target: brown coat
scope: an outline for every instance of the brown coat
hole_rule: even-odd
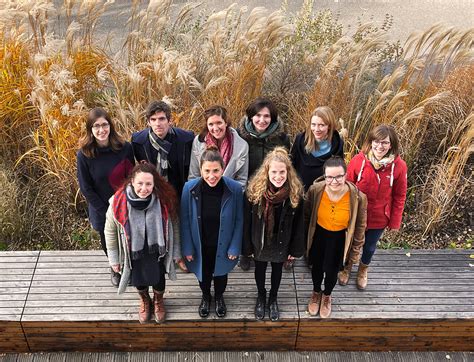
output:
[[[360,192],[354,184],[346,181],[346,183],[349,187],[350,197],[350,212],[349,225],[346,232],[344,251],[344,263],[350,262],[357,263],[360,257],[362,248],[365,241],[365,233],[367,218],[367,199],[364,193]],[[325,181],[314,182],[307,192],[304,209],[305,227],[307,231],[307,242],[306,255],[308,255],[312,245],[317,223],[317,218],[318,210],[325,187]]]

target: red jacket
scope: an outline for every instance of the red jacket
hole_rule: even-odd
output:
[[[361,151],[360,153],[353,157],[348,166],[347,175],[347,180],[353,182],[361,191],[367,195],[368,202],[367,209],[367,229],[382,229],[388,226],[391,229],[399,229],[400,227],[406,197],[407,185],[407,165],[398,155],[393,162],[377,170],[373,167],[371,163]]]

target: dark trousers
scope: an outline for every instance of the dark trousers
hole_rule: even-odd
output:
[[[259,261],[255,260],[255,280],[257,285],[258,293],[262,295],[266,294],[265,282],[266,276],[266,271],[268,262]],[[277,296],[282,277],[283,262],[277,263],[271,262],[272,269],[271,278],[271,282],[270,297],[276,298]]]
[[[365,242],[363,248],[363,253],[361,259],[363,264],[369,265],[374,254],[376,249],[378,240],[379,240],[383,233],[384,229],[368,229],[365,233]]]
[[[107,257],[107,251],[106,242],[105,238],[104,229],[98,231],[100,236],[100,240],[101,246]]]
[[[228,275],[217,276],[213,276],[215,268],[216,255],[217,251],[217,247],[210,247],[202,246],[202,281],[198,282],[202,291],[203,295],[210,296],[211,294],[211,284],[214,280],[214,285],[215,297],[218,298],[222,296],[225,291],[227,285]]]
[[[331,295],[332,291],[335,286],[337,281],[338,269],[333,270],[324,272],[320,264],[313,264],[312,269],[313,290],[316,292],[321,292],[321,285],[324,278],[324,295]]]

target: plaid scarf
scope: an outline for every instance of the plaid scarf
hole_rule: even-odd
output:
[[[162,139],[155,134],[151,128],[149,130],[149,139],[151,144],[154,149],[158,151],[157,155],[156,166],[158,173],[168,181],[168,167],[169,169],[168,155],[172,145],[172,143],[166,140]],[[170,127],[168,131],[169,134],[174,134],[174,130]]]

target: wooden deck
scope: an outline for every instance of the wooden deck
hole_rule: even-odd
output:
[[[9,352],[68,351],[155,351],[174,350],[187,351],[210,350],[338,350],[352,351],[423,350],[427,351],[448,350],[468,351],[474,349],[474,260],[468,257],[474,252],[467,250],[403,251],[377,251],[370,269],[368,289],[362,292],[356,289],[353,277],[347,287],[336,287],[333,293],[333,313],[331,319],[325,320],[307,315],[306,306],[312,287],[310,271],[301,260],[293,270],[284,272],[279,298],[281,317],[280,322],[255,321],[253,313],[256,293],[253,271],[244,272],[237,268],[229,275],[228,288],[225,295],[228,312],[226,319],[217,319],[213,313],[208,319],[200,319],[197,313],[201,293],[194,275],[181,273],[175,282],[167,281],[166,303],[168,315],[164,325],[152,323],[140,325],[137,320],[138,296],[131,286],[124,295],[119,296],[110,284],[107,262],[101,251],[0,252],[0,351]]]

